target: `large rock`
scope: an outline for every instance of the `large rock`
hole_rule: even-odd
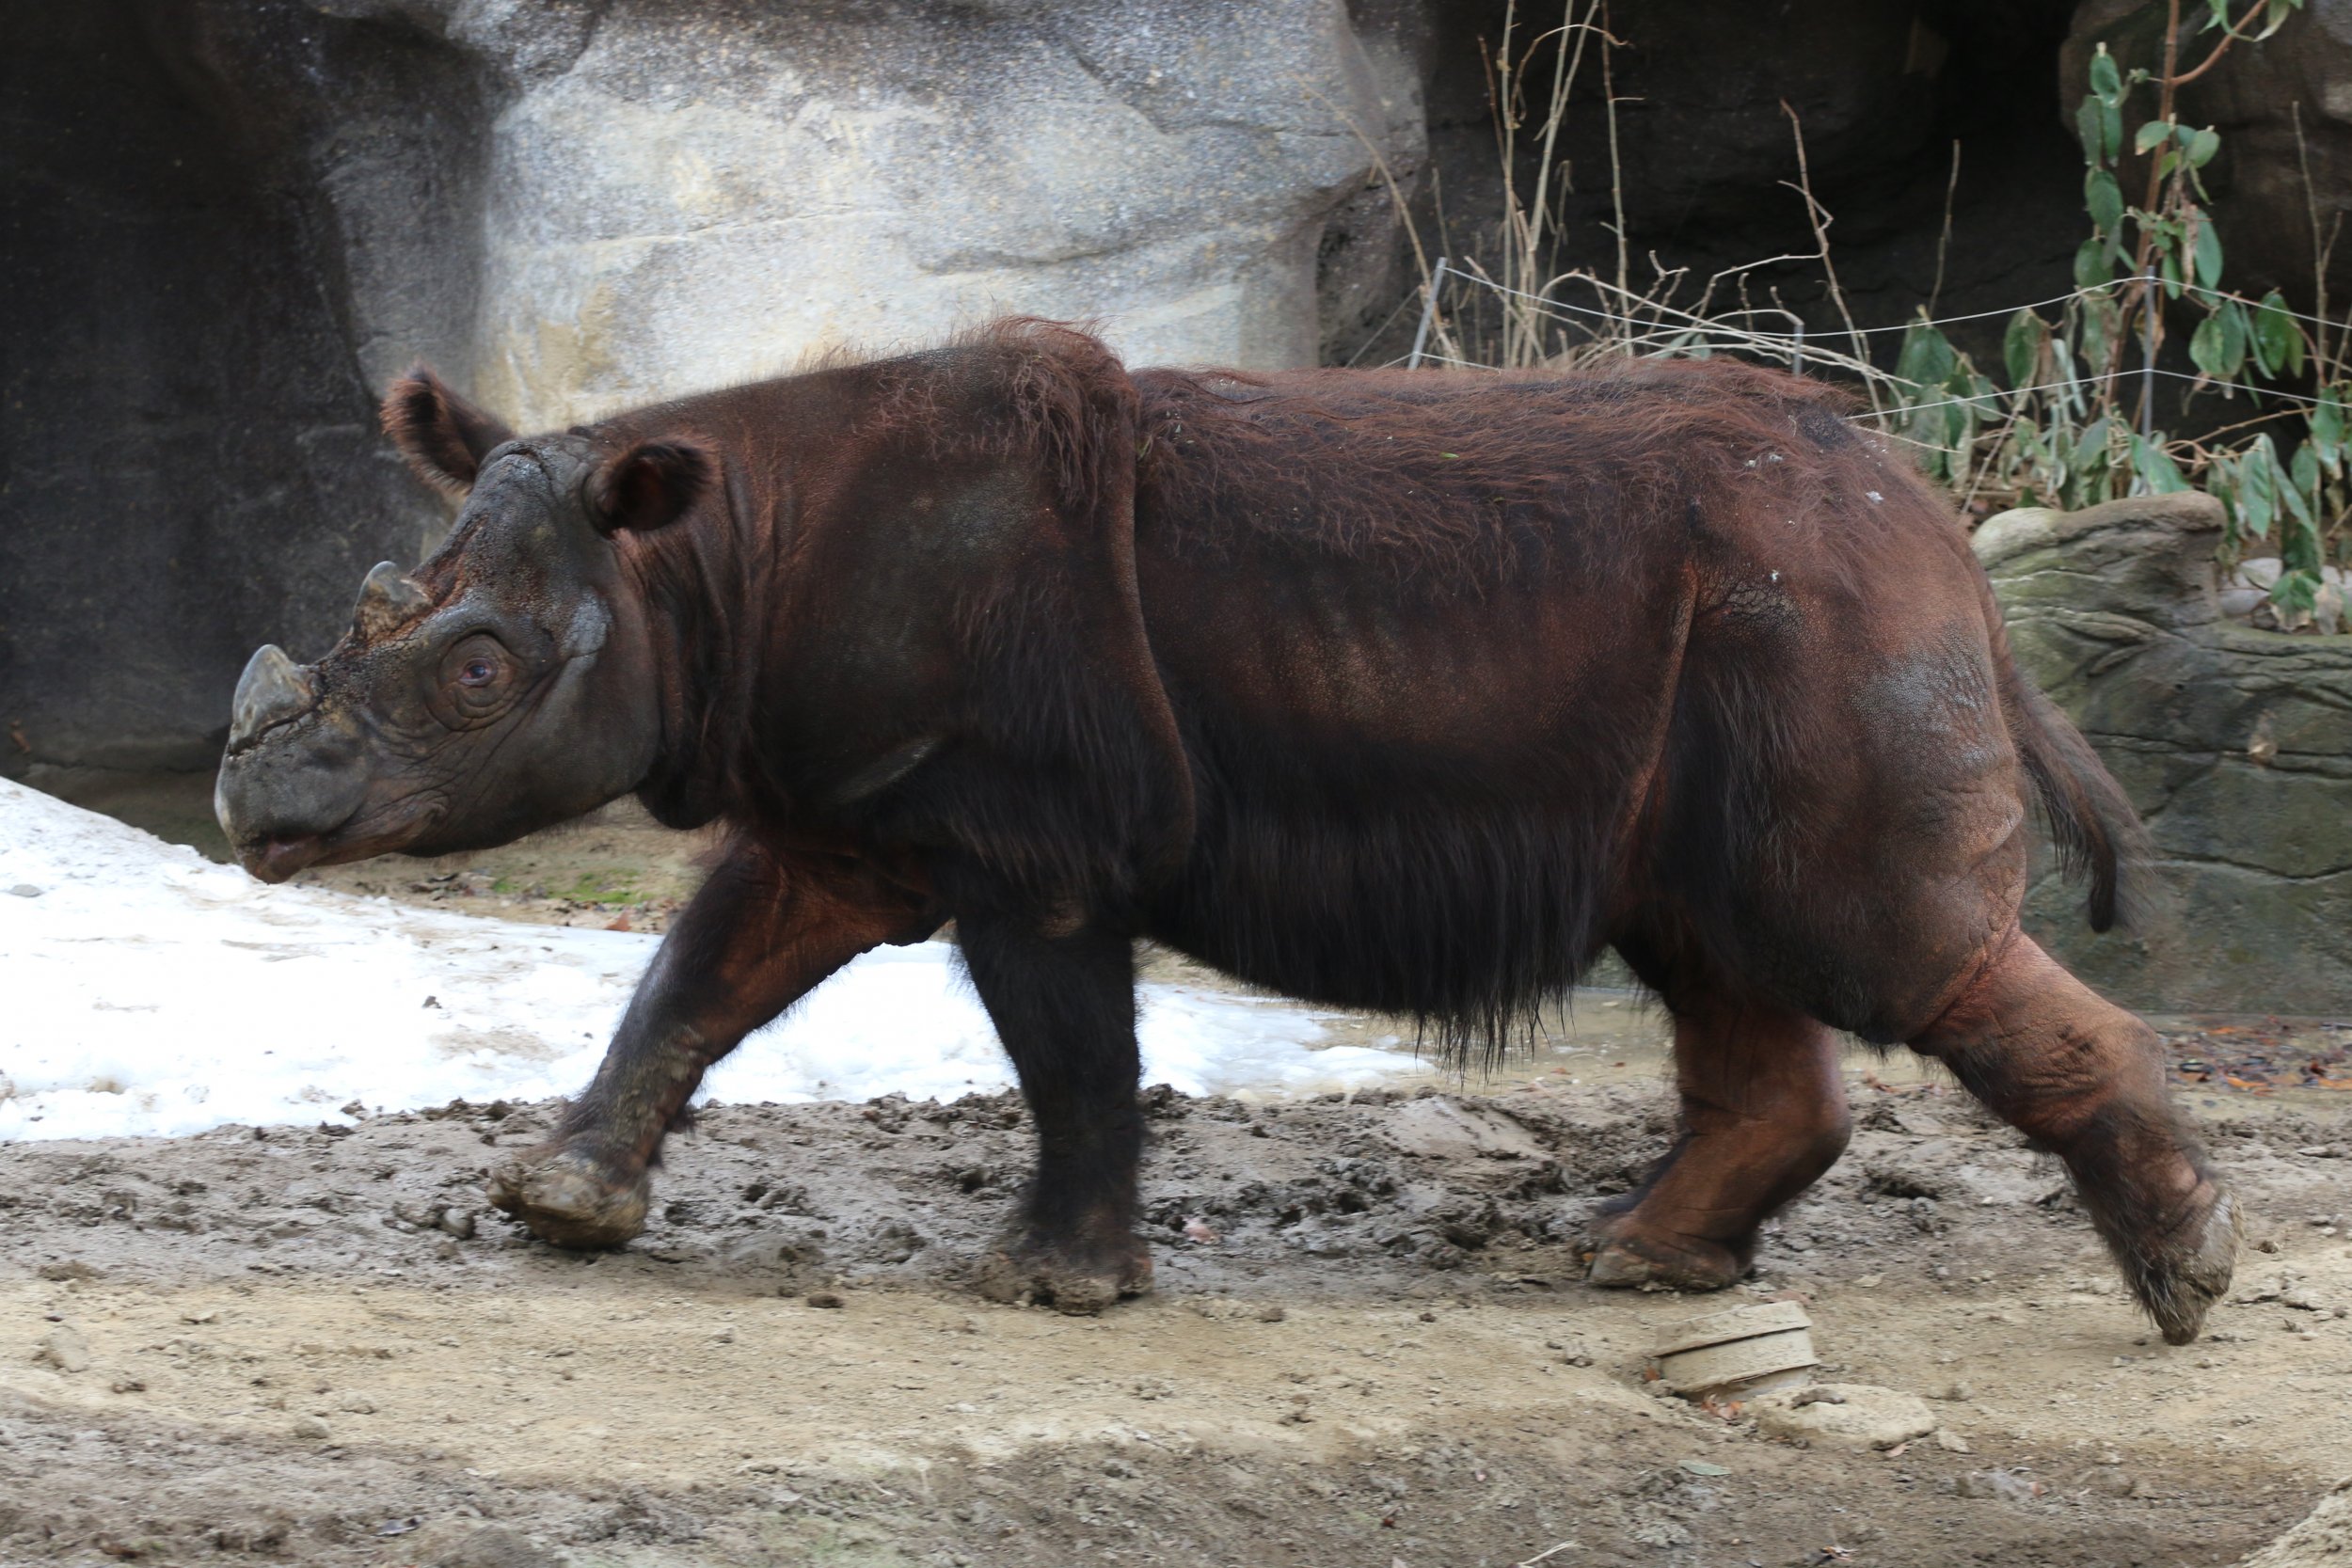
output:
[[[1924,1400],[1915,1394],[1869,1385],[1827,1384],[1772,1390],[1756,1395],[1748,1402],[1748,1413],[1764,1435],[1860,1449],[1884,1449],[1926,1436],[1935,1430],[1938,1420]]]
[[[0,444],[0,767],[204,768],[217,756],[241,662],[264,640],[313,657],[339,632],[359,578],[376,559],[415,560],[447,521],[374,434],[373,401],[410,357],[424,355],[528,428],[789,369],[810,351],[921,344],[1002,311],[1093,318],[1134,358],[1273,367],[1314,362],[1327,328],[1403,292],[1394,208],[1375,162],[1409,183],[1422,153],[1418,69],[1404,49],[1421,1],[1005,0],[848,6],[732,0],[103,0],[66,6],[7,0],[0,7],[11,123],[0,339],[8,344]]]
[[[1375,152],[1412,168],[1421,131],[1417,86],[1385,39],[1359,37],[1339,0],[1274,0],[1242,8],[1186,0],[1066,5],[785,7],[622,0],[604,11],[568,63],[520,52],[543,23],[493,31],[471,20],[453,30],[518,87],[491,128],[481,300],[469,380],[528,426],[561,422],[648,397],[787,370],[810,349],[926,344],[960,325],[1008,312],[1093,316],[1132,359],[1275,367],[1313,363],[1318,352],[1317,263],[1335,213],[1391,229],[1390,214],[1348,205],[1374,184]]]
[[[2089,982],[2129,1005],[2152,1010],[2246,1010],[2295,1014],[2340,1013],[2352,1004],[2352,639],[2260,631],[2219,615],[2215,548],[2223,516],[2217,501],[2190,494],[2115,501],[2072,514],[2021,509],[1987,520],[1974,541],[2009,619],[2011,643],[2022,669],[2068,710],[2139,807],[2154,840],[2156,906],[2138,928],[2094,937],[2084,925],[2078,890],[2045,873],[2029,895],[2028,928]]]
[[[208,767],[226,735],[228,692],[253,644],[278,639],[315,652],[342,620],[362,572],[378,558],[413,557],[440,516],[374,435],[372,394],[339,293],[342,248],[305,201],[313,185],[304,115],[308,73],[336,69],[339,31],[280,6],[230,10],[90,0],[72,6],[0,5],[0,57],[6,58],[8,154],[0,184],[0,251],[8,282],[0,307],[0,772],[50,761],[132,768]],[[356,154],[382,126],[433,147],[437,99],[452,87],[427,54],[394,41],[373,51],[364,81],[345,81],[336,108]]]

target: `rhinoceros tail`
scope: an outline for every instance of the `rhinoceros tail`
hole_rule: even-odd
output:
[[[2069,718],[2016,667],[1997,605],[1986,585],[1989,628],[2004,717],[2034,790],[2068,879],[2088,880],[2087,914],[2092,930],[2101,932],[2131,924],[2143,904],[2140,894],[2149,847],[2148,834],[2128,797]]]

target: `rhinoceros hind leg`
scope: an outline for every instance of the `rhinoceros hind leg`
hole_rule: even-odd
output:
[[[2085,1207],[2134,1293],[2169,1344],[2187,1344],[2197,1337],[2208,1309],[2228,1291],[2240,1241],[2238,1210],[2207,1166],[2195,1137],[2168,1100],[2160,1045],[2149,1024],[2092,993],[2027,937],[2012,929],[1988,948],[1991,956],[1912,1046],[1948,1067],[1976,1098],[2066,1164]]]
[[[1592,1226],[1597,1245],[1587,1279],[1597,1287],[1707,1290],[1726,1287],[1749,1272],[1758,1226],[1832,1165],[1844,1149],[1850,1132],[1834,1034],[1817,1022],[1775,1005],[1700,993],[1677,986],[1668,1000],[1676,1015],[1675,1053],[1683,1127],[1677,1144],[1636,1192],[1603,1204]]]
[[[650,1195],[650,1180],[641,1169],[633,1180],[616,1178],[585,1154],[559,1147],[534,1150],[501,1164],[491,1175],[485,1196],[495,1207],[522,1221],[534,1234],[556,1245],[585,1250],[619,1247],[643,1231]]]

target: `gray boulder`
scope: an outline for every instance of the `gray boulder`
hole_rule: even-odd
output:
[[[1998,515],[1979,528],[1974,544],[2008,615],[2011,644],[2023,671],[2066,708],[2138,805],[2154,841],[2156,905],[2136,928],[2094,937],[2083,923],[2079,895],[2046,867],[2028,895],[2027,929],[2089,982],[2124,1004],[2149,1010],[2334,1014],[2352,1008],[2352,639],[2260,631],[2220,615],[2215,547],[2223,520],[2219,503],[2197,494],[2119,500],[2068,515],[2030,508]]]
[[[1359,36],[1336,0],[1279,0],[1242,8],[1191,3],[857,7],[695,7],[618,0],[586,31],[570,12],[508,5],[460,8],[448,31],[515,92],[489,127],[478,311],[468,380],[527,427],[558,422],[693,388],[787,371],[810,351],[926,345],[960,325],[1005,313],[1094,316],[1131,360],[1274,367],[1314,363],[1319,349],[1317,268],[1333,221],[1375,228],[1386,259],[1393,214],[1355,200],[1377,183],[1375,154],[1411,170],[1422,137],[1417,79],[1384,36]]]

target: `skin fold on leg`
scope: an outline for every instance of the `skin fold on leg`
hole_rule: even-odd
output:
[[[1706,998],[1685,1001],[1675,1009],[1675,1056],[1683,1126],[1676,1145],[1638,1190],[1604,1204],[1595,1223],[1597,1245],[1588,1278],[1596,1285],[1621,1288],[1655,1285],[1690,1290],[1717,1290],[1740,1278],[1751,1266],[1758,1226],[1836,1162],[1851,1132],[1834,1032],[1807,1017],[1767,1004]]]
[[[2167,1097],[2160,1044],[2150,1025],[2095,994],[2013,927],[1991,949],[1991,956],[1928,1028],[1910,1041],[1914,1049],[1946,1065],[1990,1109],[2063,1161],[2090,1216],[2137,1297],[2170,1344],[2193,1341],[2211,1305],[2226,1294],[2240,1242],[2234,1203],[2207,1166],[2201,1147]]]
[[[548,1141],[493,1171],[487,1199],[553,1243],[580,1248],[619,1246],[642,1231],[650,1193],[649,1167],[708,1067],[850,959],[882,943],[917,940],[929,930],[919,899],[887,883],[858,861],[834,856],[777,856],[753,844],[738,844],[680,914],[639,987],[591,1086],[566,1111]]]
[[[995,1300],[1048,1300],[1066,1313],[1092,1313],[1150,1289],[1152,1268],[1149,1248],[1134,1232],[1143,1125],[1136,1096],[1139,1077],[1132,944],[1125,937],[1090,928],[1057,936],[1040,934],[1015,919],[964,917],[958,926],[970,975],[1015,1068],[1038,1134],[1037,1167],[1019,1212],[996,1249],[982,1259],[974,1282],[982,1294]]]

